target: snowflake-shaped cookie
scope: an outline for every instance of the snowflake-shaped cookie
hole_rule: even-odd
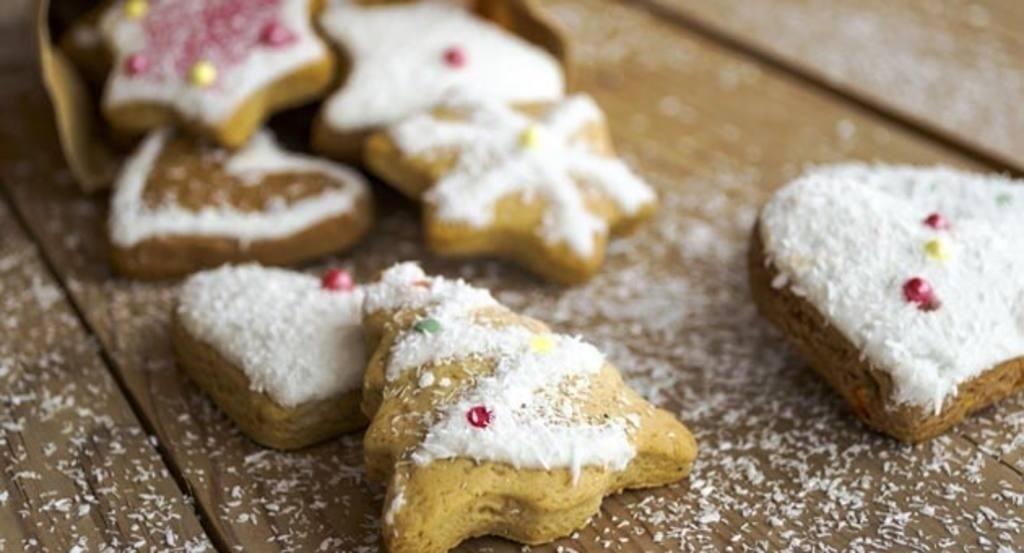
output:
[[[324,89],[331,77],[333,62],[329,50],[312,29],[310,0],[123,0],[112,5],[103,16],[99,27],[115,60],[104,92],[103,109],[114,126],[128,132],[138,132],[168,121],[173,116],[233,147],[247,140],[270,111],[303,102]]]
[[[564,77],[559,62],[546,51],[453,3],[435,2],[410,2],[365,7],[349,0],[335,0],[319,19],[325,34],[345,51],[350,67],[342,87],[325,102],[318,122],[314,143],[318,150],[341,157],[346,155],[355,137],[434,106],[447,95],[457,92],[516,102],[556,100],[564,95]]]
[[[603,114],[589,97],[578,95],[557,103],[518,109],[496,101],[455,100],[433,112],[415,115],[370,140],[366,162],[386,180],[413,197],[421,196],[427,209],[424,219],[429,243],[437,252],[453,254],[493,254],[511,257],[554,281],[575,282],[588,278],[600,267],[609,232],[630,227],[651,213],[657,200],[654,191],[621,161],[613,157]]]

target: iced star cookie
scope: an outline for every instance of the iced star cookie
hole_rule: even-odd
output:
[[[1020,182],[941,168],[843,165],[815,170],[778,191],[763,209],[754,233],[749,266],[754,297],[763,315],[779,325],[809,362],[846,400],[855,414],[869,426],[904,441],[919,442],[941,433],[968,415],[1024,387],[1024,230],[1024,187]]]
[[[113,265],[122,274],[139,278],[167,278],[230,262],[257,261],[268,264],[289,264],[348,248],[366,233],[372,221],[373,199],[362,176],[343,165],[282,150],[268,131],[261,131],[241,150],[232,152],[166,129],[152,132],[124,165],[115,185],[110,211],[109,228]]]
[[[495,301],[488,292],[458,281],[427,277],[416,265],[405,263],[386,270],[378,282],[365,287],[364,329],[371,354],[364,380],[363,410],[372,420],[363,440],[368,475],[388,482],[381,532],[391,553],[443,553],[472,536],[497,535],[532,545],[571,534],[599,511],[603,497],[625,489],[661,486],[687,476],[696,454],[696,442],[688,430],[668,412],[653,407],[623,383],[620,375],[596,348],[577,337],[554,333],[541,322],[515,314]]]
[[[330,270],[320,279],[304,274],[252,264],[224,267],[195,274],[183,283],[174,312],[172,327],[173,344],[179,367],[253,440],[271,447],[288,450],[303,447],[365,426],[366,421],[360,410],[360,391],[365,360],[361,318],[363,292],[343,270]]]
[[[364,5],[354,0],[333,0],[320,16],[320,23],[327,37],[339,46],[348,62],[348,70],[340,89],[325,101],[314,129],[313,144],[317,151],[348,161],[358,160],[362,144],[368,132],[432,107],[449,93],[458,92],[481,97],[520,102],[555,100],[564,94],[564,75],[558,60],[541,48],[452,2],[395,2]]]
[[[440,254],[458,256],[491,255],[508,258],[555,282],[575,283],[588,279],[600,269],[609,233],[628,231],[652,213],[657,203],[654,191],[614,155],[603,113],[588,96],[574,96],[560,102],[514,108],[498,102],[454,100],[432,112],[417,114],[372,137],[366,146],[367,167],[408,196],[423,200],[425,233],[429,247]]]
[[[122,0],[113,2],[101,19],[100,29],[114,62],[103,93],[102,110],[114,129],[130,136],[175,121],[230,147],[240,147],[255,133],[269,113],[304,103],[324,93],[332,78],[335,63],[329,49],[314,31],[312,23],[318,0]]]

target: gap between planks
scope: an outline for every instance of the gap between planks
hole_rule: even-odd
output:
[[[149,436],[157,437],[154,447],[168,472],[179,490],[197,511],[197,517],[205,533],[218,551],[227,552],[231,551],[220,535],[212,529],[209,514],[202,502],[198,501],[188,485],[183,472],[173,459],[152,423],[131,392],[119,371],[114,369],[114,362],[105,344],[97,334],[89,320],[82,311],[77,298],[69,289],[61,273],[56,269],[50,253],[34,230],[26,221],[19,205],[14,199],[8,187],[0,183],[0,201],[4,202],[19,228],[36,245],[47,274],[56,282],[75,317],[81,325],[85,334],[99,344],[98,353],[106,370],[116,384],[118,391],[124,398],[141,426]]]
[[[681,29],[684,34],[693,35],[719,47],[786,76],[805,86],[888,122],[908,133],[964,155],[993,171],[1017,178],[1024,178],[1024,166],[999,154],[961,138],[928,120],[909,114],[898,108],[875,100],[851,87],[829,82],[813,70],[804,68],[786,59],[783,55],[771,53],[716,25],[679,9],[673,9],[653,0],[615,0],[631,7],[645,11]]]

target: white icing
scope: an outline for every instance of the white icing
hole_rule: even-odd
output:
[[[494,360],[494,372],[476,376],[469,387],[451,402],[441,406],[422,441],[411,454],[417,464],[458,457],[506,463],[516,467],[541,469],[568,468],[576,481],[583,466],[595,466],[622,471],[636,454],[629,437],[627,417],[592,422],[581,413],[575,401],[589,393],[590,379],[604,368],[604,357],[597,349],[577,338],[553,334],[543,334],[549,348],[534,348],[537,334],[520,325],[495,327],[475,318],[481,308],[492,308],[499,304],[463,282],[434,277],[429,288],[420,288],[428,297],[400,291],[425,275],[413,264],[401,264],[383,273],[381,283],[367,286],[366,312],[377,311],[369,303],[388,304],[392,310],[413,306],[425,309],[422,315],[439,321],[439,331],[427,334],[410,327],[397,338],[388,358],[386,372],[388,383],[413,367],[428,370],[433,364],[475,356]],[[481,405],[491,412],[490,424],[484,428],[475,428],[467,422],[467,411]]]
[[[268,210],[256,212],[237,210],[228,205],[211,205],[196,212],[170,202],[152,208],[144,202],[143,194],[151,172],[173,131],[162,129],[151,132],[133,155],[125,161],[115,186],[110,215],[109,228],[112,242],[126,248],[152,237],[175,235],[234,237],[244,244],[259,240],[273,240],[293,235],[324,220],[352,212],[358,200],[370,194],[363,177],[345,166],[321,159],[290,153],[280,149],[269,131],[258,132],[245,147],[229,156],[224,169],[230,174],[248,182],[257,182],[264,176],[279,172],[314,172],[323,174],[338,182],[339,186],[325,189],[321,194],[286,204],[272,205]]]
[[[290,407],[358,389],[361,385],[365,359],[361,321],[362,291],[341,292],[324,289],[317,278],[299,273],[250,264],[237,266],[227,266],[193,275],[182,285],[176,315],[189,334],[209,344],[244,373],[249,380],[251,390],[265,393],[281,406]]]
[[[784,277],[776,280],[776,286],[788,286],[811,303],[879,369],[891,375],[895,386],[892,401],[940,411],[945,400],[957,393],[957,387],[1003,361],[1024,355],[1024,243],[1023,188],[1020,182],[993,176],[983,176],[945,168],[919,168],[852,164],[819,169],[782,188],[765,207],[760,220],[767,255]],[[903,297],[902,284],[915,275],[930,281],[942,306],[934,311],[922,311]],[[952,255],[945,262],[925,255],[924,244],[933,239],[942,239],[949,245]],[[934,211],[951,220],[950,230],[936,230],[922,223]]]
[[[404,262],[395,265],[383,272],[378,282],[366,287],[366,297],[364,305],[364,313],[371,314],[376,312],[404,309],[416,310],[441,305],[446,312],[466,312],[480,308],[499,305],[488,291],[473,287],[461,280],[453,280],[442,278],[428,277],[415,262]]]
[[[220,21],[215,29],[204,26],[207,14],[222,8],[217,0],[150,1],[147,15],[136,20],[126,16],[123,1],[115,2],[101,17],[100,28],[115,58],[104,92],[104,103],[111,107],[128,103],[161,104],[171,106],[188,118],[215,125],[229,117],[256,92],[304,66],[316,63],[328,56],[328,49],[313,30],[308,0],[251,0],[252,21]],[[194,40],[207,40],[211,44],[199,50],[198,57],[213,63],[217,70],[217,81],[210,87],[195,86],[188,78],[188,67],[181,67],[181,60],[191,57],[189,51]],[[239,23],[244,24],[275,19],[294,35],[294,40],[286,45],[266,46],[259,44],[260,27],[256,23],[250,28],[237,28]],[[126,59],[135,52],[147,52],[151,67],[144,74],[130,75],[126,69]],[[154,17],[160,19],[161,44],[153,45],[147,35],[146,20]],[[239,48],[247,48],[241,59],[236,59]]]
[[[536,121],[499,102],[468,101],[461,98],[451,99],[448,108],[459,113],[459,119],[441,118],[431,112],[418,114],[390,128],[390,135],[405,155],[429,157],[457,151],[457,164],[425,194],[424,201],[433,206],[438,219],[483,228],[493,224],[497,201],[513,195],[543,202],[545,211],[539,234],[547,243],[568,245],[578,256],[589,257],[595,248],[595,236],[608,234],[608,221],[587,207],[586,195],[595,191],[612,201],[624,215],[633,215],[656,200],[653,190],[620,160],[604,156],[578,134],[587,124],[603,122],[603,113],[589,97],[578,95],[552,105]],[[523,147],[523,137],[528,128],[535,133],[537,147]]]
[[[337,129],[351,131],[386,125],[433,106],[446,95],[455,92],[508,101],[538,101],[559,99],[564,93],[564,80],[559,62],[545,51],[458,6],[436,2],[404,3],[384,6],[362,7],[348,0],[333,0],[319,20],[326,35],[345,49],[353,65],[342,88],[325,102],[323,113],[326,122]],[[450,68],[444,61],[444,52],[453,46],[461,48],[466,56],[465,66]]]

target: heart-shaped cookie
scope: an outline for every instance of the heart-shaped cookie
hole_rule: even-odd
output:
[[[763,209],[754,235],[749,266],[754,297],[764,315],[778,324],[813,366],[837,390],[868,425],[906,441],[916,442],[935,436],[974,411],[1024,387],[1024,229],[1024,187],[1019,182],[943,168],[915,168],[851,164],[815,170],[778,191]]]
[[[175,353],[180,367],[255,441],[279,449],[299,448],[366,425],[360,410],[360,392],[365,361],[361,316],[363,293],[345,272],[332,269],[321,280],[305,274],[250,264],[224,267],[195,274],[183,284],[174,313],[172,334]]]
[[[162,278],[176,276],[225,263],[255,261],[267,264],[290,264],[347,248],[360,239],[372,223],[372,197],[362,176],[343,165],[282,150],[268,131],[259,132],[242,150],[231,152],[164,128],[151,134],[122,168],[112,199],[109,227],[114,267],[126,275],[141,278]]]

